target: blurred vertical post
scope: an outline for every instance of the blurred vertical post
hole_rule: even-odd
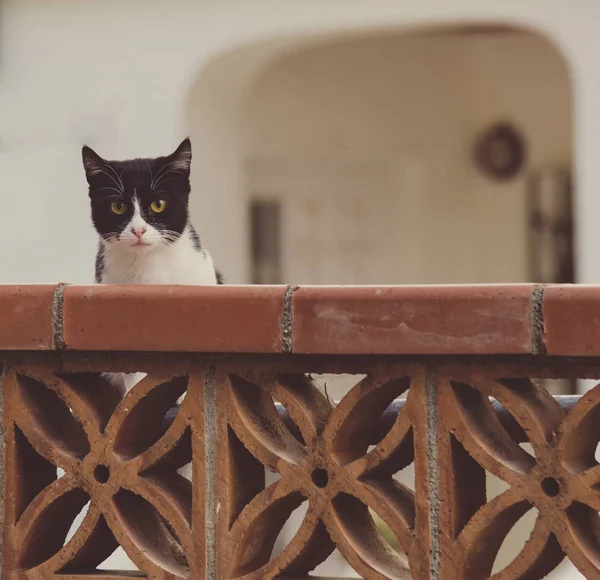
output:
[[[252,284],[278,284],[282,283],[281,266],[281,239],[280,232],[281,212],[279,202],[274,200],[253,200],[250,213],[251,221],[252,275]]]
[[[571,173],[561,169],[547,169],[534,172],[529,179],[528,192],[530,235],[530,275],[534,283],[570,283],[574,282],[573,229],[571,194]]]

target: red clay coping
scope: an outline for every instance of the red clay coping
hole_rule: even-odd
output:
[[[203,287],[183,286],[128,286],[0,285],[0,350],[162,351],[166,352],[342,354],[480,355],[539,354],[574,356],[600,356],[600,286],[538,286],[525,284],[481,286],[333,287],[234,286]]]

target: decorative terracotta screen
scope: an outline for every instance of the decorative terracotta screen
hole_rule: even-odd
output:
[[[112,580],[135,577],[168,580],[307,578],[335,553],[346,566],[336,577],[357,576],[368,579],[478,580],[492,577],[499,549],[516,522],[528,513],[536,513],[527,543],[495,578],[540,580],[566,557],[588,578],[600,578],[600,467],[595,456],[600,437],[600,386],[581,397],[552,397],[537,381],[571,378],[600,378],[600,288],[557,286],[392,287],[370,288],[59,286],[4,286],[0,288],[0,347],[2,351],[3,477],[2,579]],[[318,376],[353,375],[346,393],[334,401]],[[114,384],[120,372],[144,374],[125,396]],[[128,570],[107,569],[105,563],[117,551],[131,562]],[[492,475],[504,484],[495,496],[489,490]],[[300,509],[303,514],[294,530],[287,523]],[[397,477],[414,469],[414,485]]]

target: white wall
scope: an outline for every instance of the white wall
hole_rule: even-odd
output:
[[[400,3],[388,0],[349,4],[338,0],[289,0],[283,8],[265,0],[221,2],[180,2],[174,8],[159,0],[147,1],[141,11],[137,2],[62,0],[50,3],[39,0],[4,0],[2,18],[2,90],[0,96],[1,153],[0,158],[0,187],[7,196],[5,211],[11,215],[0,232],[0,281],[90,281],[95,238],[83,213],[85,209],[85,187],[77,151],[84,140],[108,156],[153,155],[171,149],[190,128],[190,114],[181,109],[198,90],[208,93],[225,84],[226,65],[237,58],[236,71],[248,77],[266,55],[234,50],[252,44],[281,51],[281,42],[314,42],[319,36],[464,21],[502,21],[534,27],[552,38],[563,50],[575,78],[577,199],[579,280],[589,282],[600,281],[600,261],[596,259],[596,191],[600,176],[596,150],[600,135],[600,74],[596,61],[598,41],[594,23],[598,21],[600,6],[592,0],[525,2],[483,3],[476,0],[461,0],[450,5],[442,0],[425,0],[419,3]],[[227,204],[207,204],[205,196],[239,196],[241,185],[225,171],[214,172],[214,159],[228,160],[232,152],[218,122],[216,127],[207,126],[196,149],[195,173],[198,186],[204,178],[208,187],[196,187],[193,210],[204,227],[204,237],[232,281],[247,280],[247,240],[243,214],[230,217]],[[221,116],[235,115],[235,97],[224,103],[209,103],[202,118],[221,108]],[[54,235],[50,244],[44,225],[51,223]],[[203,76],[207,71],[217,71],[221,66],[221,75]]]
[[[371,259],[381,267],[367,270],[364,279],[349,279],[329,268],[329,277],[314,279],[302,277],[285,263],[286,283],[483,283],[528,281],[525,176],[528,170],[555,164],[571,167],[571,84],[564,62],[551,44],[537,35],[509,32],[489,36],[440,34],[378,37],[341,41],[279,59],[257,79],[240,112],[240,134],[244,136],[244,158],[249,160],[248,193],[281,197],[299,220],[302,209],[296,200],[312,194],[323,206],[328,198],[336,197],[335,209],[319,223],[316,215],[309,236],[287,240],[298,255],[297,264],[325,255],[343,231],[334,218],[352,201],[350,186],[363,180],[362,196],[367,204],[354,227],[355,244],[360,244],[375,229]],[[481,174],[473,165],[472,148],[477,135],[493,122],[511,120],[523,133],[529,149],[529,165],[520,178],[499,185]],[[367,211],[379,212],[369,226]],[[287,223],[283,229],[285,236],[295,224]],[[337,261],[350,262],[341,255]]]

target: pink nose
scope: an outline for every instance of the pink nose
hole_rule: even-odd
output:
[[[142,240],[141,239],[143,235],[146,231],[145,227],[144,229],[133,229],[132,231],[138,240]]]

